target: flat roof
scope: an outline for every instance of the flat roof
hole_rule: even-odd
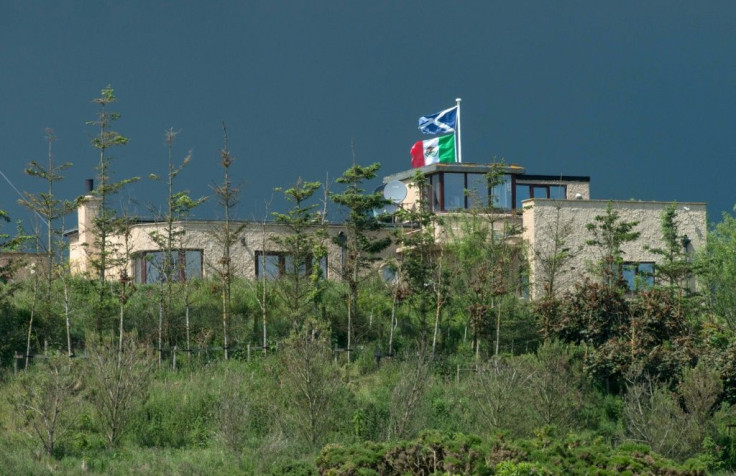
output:
[[[453,172],[476,173],[488,173],[495,164],[461,163],[438,163],[407,170],[383,177],[383,183],[387,183],[398,180],[401,181],[409,179],[418,171],[426,175],[438,172]],[[525,171],[524,167],[514,164],[503,166],[505,174],[523,174]]]
[[[386,176],[382,179],[384,184],[394,181],[405,181],[412,178],[416,171],[419,171],[425,175],[428,175],[440,172],[461,173],[472,173],[485,174],[491,171],[493,166],[501,165],[491,163],[487,164],[469,163],[438,163],[418,168],[406,170]],[[515,164],[503,165],[503,173],[514,175],[519,179],[533,181],[551,181],[574,182],[590,182],[590,176],[556,175],[527,175],[524,167]]]

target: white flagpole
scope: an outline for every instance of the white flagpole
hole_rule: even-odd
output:
[[[460,130],[461,123],[460,108],[461,98],[456,98],[457,110],[457,119],[456,140],[457,144],[456,145],[456,162],[462,163],[461,135],[461,128]]]

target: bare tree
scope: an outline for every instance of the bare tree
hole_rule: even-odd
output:
[[[531,375],[528,368],[517,358],[509,358],[499,357],[478,366],[468,383],[476,410],[482,421],[481,425],[486,425],[491,431],[510,430],[516,435],[523,434],[524,429],[518,423],[525,420],[523,416],[524,404],[519,397],[525,394]]]
[[[127,335],[123,342],[123,351],[119,352],[109,339],[96,344],[95,339],[89,339],[89,356],[86,370],[89,399],[95,409],[104,430],[108,445],[116,447],[127,427],[134,410],[147,396],[153,369],[152,360],[138,344],[134,335]]]
[[[400,378],[392,390],[388,432],[388,439],[399,439],[411,437],[418,426],[417,420],[421,414],[421,406],[425,397],[431,376],[430,369],[430,359],[424,343],[420,343],[420,348],[416,355],[416,359],[404,362],[400,368]]]
[[[19,382],[21,392],[15,395],[13,403],[18,413],[22,415],[28,434],[35,439],[39,441],[47,454],[52,455],[58,438],[69,428],[72,421],[69,414],[74,407],[78,392],[81,387],[76,362],[63,357],[57,354],[50,354],[45,362],[37,366],[33,371],[26,373],[20,377]]]
[[[291,428],[312,447],[319,447],[328,438],[328,433],[336,423],[332,411],[340,388],[342,384],[338,370],[334,364],[329,343],[329,330],[315,319],[308,319],[300,329],[296,329],[285,343],[280,355],[281,362],[279,380],[282,395],[284,399],[281,414],[282,422],[287,428]]]

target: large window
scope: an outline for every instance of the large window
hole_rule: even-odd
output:
[[[428,176],[430,201],[433,211],[448,211],[477,208],[483,208],[489,206],[491,199],[493,208],[504,210],[521,209],[523,200],[531,198],[560,199],[566,199],[566,186],[562,184],[551,185],[537,182],[548,179],[544,178],[526,179],[522,176],[515,178],[508,174],[500,176],[498,180],[489,191],[488,175],[483,173],[439,172]]]
[[[490,194],[487,175],[479,173],[465,173],[445,172],[433,174],[428,177],[430,188],[430,201],[433,211],[449,211],[476,208],[481,208],[489,206],[490,197],[493,196],[493,206],[497,208],[510,208],[511,198],[511,178],[507,175],[502,176],[500,183],[494,187]]]
[[[622,267],[622,271],[623,277],[627,284],[629,290],[632,291],[651,288],[654,284],[654,262],[625,262]]]
[[[286,275],[295,271],[296,264],[292,256],[286,253],[277,251],[261,251],[259,250],[255,252],[255,270],[257,279],[279,279]],[[298,271],[300,275],[304,276],[311,274],[312,266],[312,259],[310,256],[306,261],[300,264]],[[320,261],[319,265],[322,270],[322,275],[327,278],[327,257],[325,256]]]
[[[172,281],[179,282],[189,279],[202,278],[203,250],[173,250],[171,254],[171,262],[167,264],[167,253],[163,251],[150,251],[137,254],[134,261],[135,267],[135,279],[137,283],[156,283],[165,281],[167,272],[169,269]]]

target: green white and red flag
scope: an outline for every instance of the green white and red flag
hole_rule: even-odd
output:
[[[411,149],[411,157],[412,167],[415,168],[438,163],[452,163],[456,162],[455,147],[455,138],[454,133],[426,140],[416,142]]]

